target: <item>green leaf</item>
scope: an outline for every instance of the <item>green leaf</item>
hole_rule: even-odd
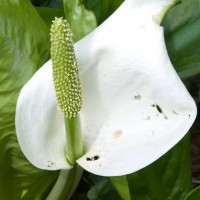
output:
[[[79,40],[88,34],[93,30],[95,29],[97,25],[95,16],[94,15],[91,11],[86,10],[83,3],[80,3],[80,0],[63,0],[66,18],[71,27],[71,29],[73,33],[73,38],[74,42],[78,41]]]
[[[103,177],[92,175],[89,176],[93,178],[91,179],[97,179],[97,181],[95,181],[95,185],[91,187],[91,188],[88,193],[87,196],[89,200],[119,200],[121,199],[117,193],[116,194],[115,190],[112,185],[109,179],[105,177],[105,178]]]
[[[32,4],[35,6],[48,7],[58,9],[63,9],[63,0],[31,0]]]
[[[30,1],[34,4],[38,4],[47,3],[49,1],[47,0],[32,0]]]
[[[85,0],[85,1],[83,0],[85,5],[87,9],[93,10],[97,19],[98,24],[100,24],[112,14],[121,4],[124,0]]]
[[[180,76],[182,79],[188,78],[200,74],[200,47],[199,43],[200,39],[200,0],[182,0],[182,3],[172,8],[166,15],[163,20],[162,24],[165,29],[165,35],[168,52],[172,62]]]
[[[49,33],[45,24],[41,19],[29,1],[20,1],[2,0],[0,3],[0,22],[1,26],[0,39],[0,53],[1,57],[0,62],[0,141],[0,189],[1,199],[7,199],[11,200],[22,199],[26,200],[35,199],[45,199],[46,196],[56,180],[58,172],[49,172],[37,169],[28,162],[21,151],[17,141],[15,130],[15,109],[18,96],[22,87],[39,67],[49,58],[49,50],[50,46],[49,41]]]
[[[199,200],[200,198],[200,186],[194,189],[188,194],[184,200]]]
[[[60,9],[57,9],[45,7],[35,7],[37,11],[40,16],[46,23],[49,29],[49,31],[52,23],[52,22],[55,18],[56,17],[64,17],[64,11]]]
[[[120,195],[123,200],[131,200],[130,192],[129,189],[129,185],[127,180],[127,176],[121,176],[117,177],[110,177],[110,179],[113,185],[117,191],[119,195]]]

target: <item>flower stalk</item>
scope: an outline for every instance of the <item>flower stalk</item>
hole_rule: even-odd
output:
[[[66,20],[63,20],[63,18],[55,18],[52,25],[51,30],[51,53],[53,68],[53,77],[56,94],[58,109],[63,113],[65,118],[66,138],[66,158],[69,164],[73,166],[78,158],[82,157],[83,151],[83,146],[82,141],[81,130],[80,119],[78,114],[82,106],[82,102],[81,85],[79,77],[79,72],[73,46],[72,35],[69,25]]]
[[[66,138],[66,158],[69,163],[69,164],[73,165],[75,164],[77,159],[81,157],[83,154],[83,149],[82,138],[80,133],[81,133],[80,119],[79,115],[76,116],[71,118],[67,118],[65,117]]]

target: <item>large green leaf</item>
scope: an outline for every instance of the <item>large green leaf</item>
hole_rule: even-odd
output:
[[[200,186],[198,186],[198,187],[192,190],[186,197],[186,198],[183,199],[185,200],[199,200],[200,198]]]
[[[29,0],[31,1],[33,5],[39,7],[37,6],[46,7],[57,9],[63,9],[63,0]]]
[[[66,18],[71,27],[73,35],[73,39],[75,43],[77,41],[79,40],[96,28],[97,25],[95,15],[90,11],[86,9],[85,8],[84,4],[79,1],[81,0],[63,0],[65,13]]]
[[[110,177],[110,180],[117,191],[121,198],[127,200],[131,200],[131,196],[129,188],[129,184],[127,180],[127,176],[122,176],[118,177]]]
[[[98,24],[100,24],[112,14],[121,4],[124,0],[83,0],[84,2],[84,3],[88,9],[93,10],[97,19]]]
[[[51,22],[55,17],[62,17],[65,12],[65,16],[67,20],[71,27],[73,34],[73,38],[74,42],[76,42],[88,34],[93,30],[95,29],[97,25],[96,18],[94,14],[90,9],[86,9],[85,5],[84,5],[82,0],[52,0],[41,2],[37,0],[32,1],[32,3],[37,6],[36,8],[39,14],[47,24],[50,28]]]
[[[51,8],[47,7],[36,7],[36,9],[41,18],[45,21],[49,29],[49,31],[52,23],[52,22],[55,18],[56,17],[64,17],[64,10],[60,9]]]
[[[48,172],[37,169],[28,162],[20,150],[17,140],[15,130],[15,108],[17,99],[21,88],[33,74],[49,57],[49,34],[46,26],[28,0],[19,1],[19,0],[14,1],[10,0],[0,0],[0,25],[1,29],[0,36],[0,93],[0,199],[4,200],[31,199],[44,199],[54,183],[57,177],[58,172]]]
[[[195,75],[200,74],[200,47],[199,43],[200,39],[200,0],[182,0],[182,3],[172,8],[166,15],[162,23],[165,29],[166,45],[172,62],[179,74],[184,79]]]
[[[117,192],[115,192],[115,190],[110,181],[108,178],[104,177],[97,176],[93,175],[89,175],[91,180],[91,181],[95,183],[91,188],[88,193],[87,196],[89,200],[119,200],[121,199]]]

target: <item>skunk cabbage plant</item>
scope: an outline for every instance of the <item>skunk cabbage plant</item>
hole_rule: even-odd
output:
[[[143,168],[156,160],[168,151],[185,135],[193,123],[196,116],[196,107],[194,102],[174,69],[168,56],[165,44],[163,29],[160,25],[162,18],[169,7],[173,5],[174,0],[126,0],[110,17],[91,33],[75,44],[74,48],[80,75],[80,80],[82,87],[82,107],[80,114],[84,153],[76,162],[84,169],[94,174],[106,176],[116,176],[128,174]],[[57,108],[57,104],[52,71],[52,61],[50,60],[38,70],[22,89],[18,99],[16,113],[16,127],[18,140],[23,152],[30,162],[38,168],[50,170],[69,169],[73,167],[67,160],[65,156],[66,140],[64,116]]]

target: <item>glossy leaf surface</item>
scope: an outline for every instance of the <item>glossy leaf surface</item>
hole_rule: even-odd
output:
[[[200,186],[198,186],[198,187],[194,189],[188,194],[184,200],[196,200],[200,199]]]
[[[183,0],[182,3],[177,5],[170,10],[166,15],[163,21],[162,25],[164,26],[165,30],[166,43],[169,55],[173,64],[175,67],[181,78],[185,79],[196,75],[200,73],[200,47],[199,43],[200,39],[200,0]]]
[[[63,0],[65,13],[66,18],[72,30],[74,43],[75,42],[76,42],[92,31],[97,26],[96,21],[95,15],[91,11],[87,10],[82,2],[79,1],[81,0]]]
[[[85,0],[84,3],[86,7],[94,12],[97,19],[98,24],[100,24],[108,18],[121,4],[124,0]]]
[[[0,22],[1,26],[0,39],[0,53],[1,57],[0,62],[0,140],[0,189],[1,199],[7,199],[11,200],[22,199],[43,199],[51,188],[57,176],[57,172],[51,173],[37,169],[29,163],[22,153],[19,147],[15,132],[15,107],[19,92],[24,84],[33,74],[46,60],[49,56],[49,39],[47,28],[34,9],[29,1],[6,1],[4,0],[0,2]]]

